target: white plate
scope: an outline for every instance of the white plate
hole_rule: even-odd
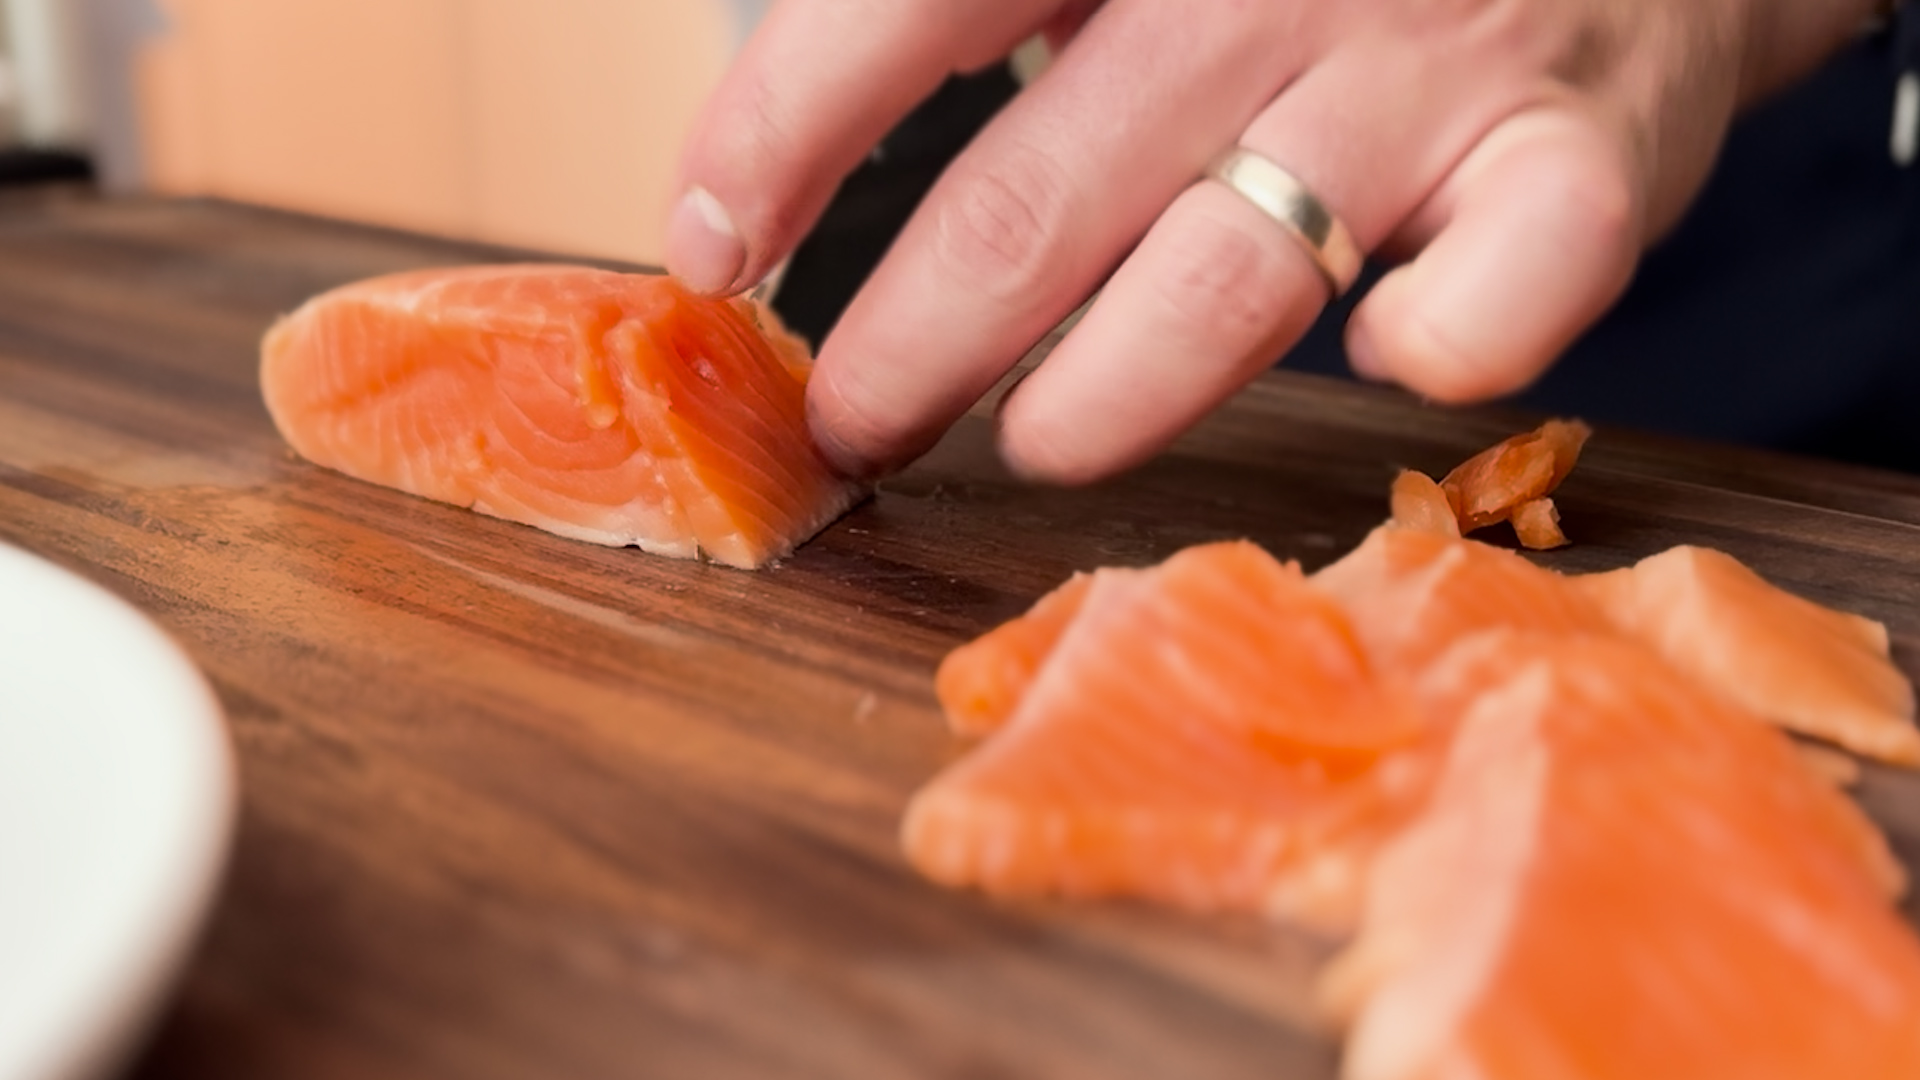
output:
[[[0,545],[0,1080],[75,1080],[98,1077],[121,1064],[157,1008],[197,931],[224,863],[234,808],[234,771],[217,701],[184,654],[139,613],[104,590],[18,549]]]

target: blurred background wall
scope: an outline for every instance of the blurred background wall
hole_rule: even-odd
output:
[[[84,148],[107,187],[212,195],[417,230],[566,252],[656,263],[675,159],[693,114],[720,73],[739,34],[733,10],[722,0],[0,0],[0,32],[9,59],[0,72],[0,138],[19,144]]]

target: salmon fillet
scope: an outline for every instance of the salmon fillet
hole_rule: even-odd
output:
[[[809,438],[802,401],[810,365],[804,347],[744,301],[699,299],[668,278],[563,266],[509,265],[425,270],[360,281],[317,297],[271,327],[262,345],[261,381],[267,407],[281,433],[302,457],[357,478],[582,540],[752,568],[785,554],[844,512],[861,494],[855,485],[834,475]]]
[[[1920,1076],[1920,945],[1886,900],[1900,873],[1876,832],[1849,802],[1802,767],[1785,737],[1689,682],[1630,641],[1494,634],[1447,658],[1428,676],[1427,701],[1458,701],[1458,731],[1429,809],[1374,863],[1362,936],[1326,971],[1321,990],[1330,1007],[1352,1018],[1343,1074],[1350,1080],[1576,1077],[1885,1078]]]

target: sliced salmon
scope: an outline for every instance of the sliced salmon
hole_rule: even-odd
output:
[[[1838,788],[1849,788],[1857,785],[1861,777],[1861,767],[1857,759],[1843,752],[1816,743],[1802,742],[1795,745],[1804,766],[1817,778]]]
[[[1487,635],[1435,669],[1464,693],[1462,719],[1430,809],[1375,862],[1362,936],[1326,973],[1322,989],[1329,1004],[1352,1019],[1343,1074],[1350,1080],[1717,1077],[1757,1080],[1815,1077],[1886,1078],[1920,1076],[1920,944],[1888,903],[1888,875],[1898,873],[1875,832],[1844,798],[1803,769],[1785,737],[1697,687],[1629,641]]]
[[[948,654],[936,670],[935,691],[950,725],[956,734],[978,736],[997,730],[1011,714],[1071,621],[1078,615],[1096,575],[1079,573],[1045,596],[1027,612]],[[1098,577],[1134,572],[1110,568],[1097,571]]]
[[[1196,909],[1258,909],[1285,868],[1298,862],[1315,822],[1339,817],[1343,800],[1373,800],[1372,767],[1385,756],[1418,742],[1425,731],[1420,719],[1377,685],[1340,608],[1306,583],[1296,566],[1280,563],[1250,543],[1190,548],[1150,571],[1091,577],[1080,605],[999,731],[914,796],[902,834],[909,861],[935,881],[1007,895],[1135,896]]]
[[[1370,869],[1380,852],[1420,817],[1436,780],[1452,735],[1448,723],[1421,712],[1418,705],[1397,688],[1386,697],[1423,718],[1422,738],[1384,754],[1362,773],[1357,773],[1332,797],[1313,805],[1311,814],[1302,814],[1294,832],[1291,855],[1274,871],[1261,898],[1261,911],[1272,920],[1333,938],[1349,938],[1357,931],[1363,914]]]
[[[1884,627],[1786,595],[1722,554],[1683,547],[1619,572],[1570,579],[1458,533],[1470,521],[1450,490],[1415,472],[1394,482],[1394,519],[1311,580],[1244,543],[1194,548],[1151,570],[1102,570],[1070,580],[1024,615],[956,652],[941,669],[938,689],[954,726],[986,741],[914,798],[904,829],[909,860],[935,880],[1009,895],[1132,896],[1199,909],[1260,909],[1280,921],[1358,937],[1322,980],[1328,1005],[1349,1022],[1348,1079],[1920,1076],[1920,943],[1891,907],[1907,880],[1877,829],[1839,790],[1858,774],[1850,758],[1794,741],[1762,718],[1896,761],[1913,761],[1913,690],[1889,659]],[[1564,542],[1549,492],[1571,466],[1585,429],[1549,427],[1456,469],[1456,490],[1505,488],[1504,513],[1530,547]]]
[[[1595,600],[1565,577],[1537,566],[1519,554],[1477,542],[1402,527],[1386,526],[1375,529],[1357,549],[1313,575],[1312,586],[1336,600],[1348,615],[1372,663],[1383,672],[1416,672],[1462,640],[1487,629],[1520,628],[1549,633],[1609,632],[1614,625]]]
[[[1625,632],[1645,642],[1677,668],[1758,715],[1797,732],[1829,740],[1856,752],[1899,764],[1920,765],[1920,730],[1914,726],[1915,700],[1912,684],[1890,661],[1887,629],[1873,620],[1823,607],[1775,587],[1728,554],[1684,545],[1613,572],[1575,579]]]
[[[1524,629],[1551,634],[1602,634],[1613,630],[1603,611],[1564,577],[1531,564],[1520,554],[1398,522],[1376,529],[1358,549],[1312,576],[1310,586],[1332,598],[1347,616],[1378,678],[1389,684],[1407,683],[1461,644],[1485,633]],[[1424,704],[1424,740],[1398,753],[1362,781],[1354,796],[1313,824],[1299,861],[1275,878],[1264,901],[1269,916],[1323,931],[1349,931],[1358,920],[1366,870],[1378,850],[1416,817],[1447,745],[1450,717]]]
[[[845,511],[860,496],[857,487],[833,474],[809,438],[802,399],[809,370],[805,348],[745,301],[696,298],[669,278],[560,266],[512,265],[426,270],[361,281],[317,297],[274,325],[263,341],[261,379],[268,410],[285,438],[301,456],[354,477],[587,541],[754,568],[786,553]]]

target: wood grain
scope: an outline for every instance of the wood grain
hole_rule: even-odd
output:
[[[505,257],[505,253],[219,204],[97,200],[57,191],[0,200],[0,537],[77,570],[140,605],[182,641],[220,692],[242,763],[243,808],[231,869],[206,938],[136,1077],[1212,1077],[1333,1076],[1335,1046],[1314,1030],[1306,988],[1328,945],[1245,921],[1192,919],[1131,906],[1001,905],[921,883],[898,856],[894,828],[907,795],[959,750],[940,725],[929,677],[943,651],[1020,610],[1075,568],[1154,561],[1192,542],[1243,535],[1315,567],[1355,543],[1380,516],[1394,466],[1442,469],[1530,418],[1428,410],[1384,390],[1276,374],[1169,453],[1127,477],[1085,491],[1042,491],[1015,484],[995,465],[986,423],[969,419],[932,454],[778,568],[753,574],[589,546],[357,483],[292,458],[267,421],[255,386],[256,340],[275,315],[332,284],[403,267]],[[1909,672],[1920,651],[1920,480],[1602,429],[1560,500],[1574,547],[1544,558],[1560,569],[1611,568],[1680,540],[1724,547],[1791,589],[1887,621]],[[1869,767],[1860,794],[1911,867],[1920,859],[1920,779]]]

